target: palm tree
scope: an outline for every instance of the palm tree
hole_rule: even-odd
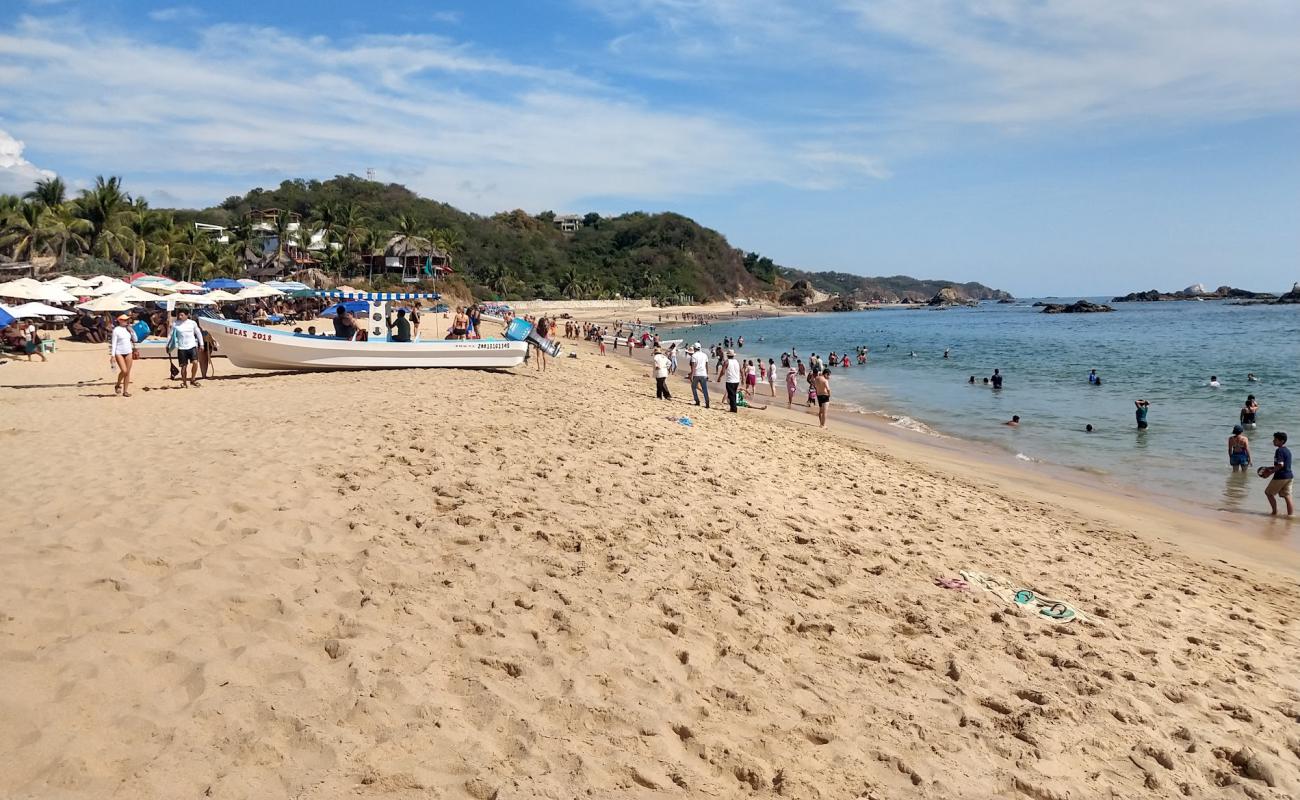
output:
[[[130,197],[121,190],[121,177],[114,176],[107,178],[98,175],[93,189],[83,190],[77,205],[79,215],[92,225],[87,248],[94,256],[105,252],[110,258],[115,250],[122,250],[120,238],[115,231],[118,216],[130,203]]]
[[[150,229],[147,235],[155,258],[155,264],[160,274],[165,274],[172,267],[173,249],[182,241],[183,232],[176,227],[172,213],[153,212]]]
[[[185,266],[184,277],[185,281],[192,281],[195,265],[204,263],[206,259],[205,252],[211,237],[192,225],[180,232],[175,245],[175,253]]]
[[[586,290],[586,283],[582,277],[575,268],[571,267],[560,277],[560,288],[562,293],[569,299],[581,299]]]
[[[66,185],[61,178],[57,177],[43,178],[36,181],[35,188],[24,194],[23,198],[44,207],[52,209],[62,205],[66,199]]]
[[[147,202],[142,199],[131,205],[130,210],[123,215],[125,219],[121,227],[122,232],[130,248],[130,271],[134,273],[145,260],[150,233],[154,224],[152,213],[147,209]]]
[[[359,206],[354,202],[349,202],[347,205],[337,210],[337,224],[344,246],[344,252],[349,262],[353,261],[360,241],[367,233],[368,222]]]
[[[49,209],[48,214],[51,244],[57,252],[56,265],[60,267],[64,264],[70,246],[77,250],[87,249],[87,236],[91,229],[90,223],[76,215],[74,203],[66,202]]]
[[[47,220],[47,212],[44,207],[35,203],[23,203],[16,212],[11,212],[0,236],[0,245],[11,248],[10,253],[15,260],[25,261],[30,259],[45,247],[50,233]]]

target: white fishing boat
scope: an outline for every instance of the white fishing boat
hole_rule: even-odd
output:
[[[385,322],[397,301],[420,299],[437,299],[439,295],[422,293],[322,293],[324,297],[368,301],[369,309],[365,316],[357,314],[358,325],[365,326],[369,339],[361,340],[290,332],[207,316],[198,316],[197,320],[203,330],[211,335],[220,351],[236,366],[272,370],[333,370],[401,368],[511,368],[522,363],[526,355],[532,333],[530,325],[514,326],[513,337],[500,339],[391,341]],[[541,342],[548,349],[559,350],[553,342]]]

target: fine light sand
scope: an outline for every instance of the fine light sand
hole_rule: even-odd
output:
[[[1265,542],[1239,556],[1212,549],[1235,531],[1122,500],[1112,502],[889,442],[866,428],[849,437],[812,428],[808,416],[697,410],[677,378],[674,403],[657,402],[644,366],[579,348],[544,374],[431,371],[255,375],[217,361],[220,378],[192,390],[165,389],[166,362],[138,362],[135,397],[115,399],[103,348],[63,344],[50,363],[0,365],[0,438],[6,458],[0,538],[0,798],[490,798],[653,797],[932,798],[1293,798],[1300,794],[1300,676],[1296,553]],[[994,573],[1077,605],[1088,621],[1054,626],[980,593],[938,589],[932,581],[964,568]]]

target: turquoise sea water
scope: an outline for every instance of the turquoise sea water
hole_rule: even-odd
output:
[[[1248,393],[1261,405],[1257,429],[1249,432],[1255,467],[1272,463],[1271,432],[1285,429],[1296,447],[1300,441],[1300,306],[1235,306],[1219,301],[1116,304],[1115,314],[1044,315],[1027,300],[1011,305],[985,303],[976,308],[876,310],[852,313],[719,322],[682,331],[688,342],[719,343],[724,336],[745,337],[741,358],[776,357],[794,347],[802,357],[871,348],[868,366],[834,370],[832,381],[836,402],[892,417],[899,426],[971,440],[1018,455],[1028,463],[1045,462],[1088,471],[1103,480],[1228,511],[1266,511],[1262,481],[1253,473],[1231,476],[1225,445]],[[1149,429],[1140,433],[1135,426],[1134,399],[1150,400]],[[994,391],[978,383],[998,367],[1006,377],[1002,391]],[[1088,384],[1088,371],[1095,368],[1103,380],[1100,388]],[[1015,413],[1023,419],[1019,429],[1001,425]],[[1210,375],[1217,375],[1223,388],[1209,388]],[[1252,371],[1260,382],[1246,382]],[[1097,432],[1083,431],[1090,422]],[[967,385],[972,374],[979,385]]]

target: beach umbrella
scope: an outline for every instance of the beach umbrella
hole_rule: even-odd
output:
[[[277,296],[281,296],[285,293],[272,287],[261,284],[254,284],[256,285],[246,287],[238,293],[237,298],[241,300],[254,299]]]
[[[237,281],[241,286],[246,287],[254,287],[262,285],[257,281],[250,278],[245,278],[243,279],[238,279]]]
[[[245,287],[240,282],[229,278],[214,278],[203,283],[203,288],[211,290],[229,290],[238,291]]]
[[[221,289],[217,289],[202,296],[217,302],[231,302],[239,299],[237,296]]]
[[[144,288],[153,285],[158,285],[167,286],[176,282],[172,279],[162,276],[141,275],[139,276],[133,276],[131,282],[132,285]]]
[[[195,295],[175,293],[162,298],[158,301],[165,303],[169,306],[176,305],[194,305],[213,306],[217,304],[218,300],[212,299],[210,295]]]
[[[146,291],[154,293],[157,295],[167,296],[177,291],[174,286],[157,283],[146,282],[142,283],[133,284],[133,287]]]
[[[90,287],[91,281],[74,276],[67,276],[65,275],[46,281],[46,285],[56,285],[68,290],[76,291],[75,290]]]
[[[84,295],[95,297],[110,295],[131,288],[130,285],[115,278],[106,278],[94,287],[84,291]]]
[[[75,316],[72,312],[40,302],[29,302],[8,310],[14,318],[24,318],[52,316],[57,317],[68,317]]]
[[[344,303],[345,308],[354,314],[366,314],[369,310],[369,302],[362,300],[348,301]],[[333,303],[325,308],[318,316],[325,318],[333,318],[337,316],[338,310],[338,303]]]
[[[43,300],[46,292],[59,287],[46,287],[39,282],[28,278],[22,278],[0,284],[0,297],[4,297],[25,300]]]
[[[121,293],[99,297],[77,305],[77,309],[93,312],[107,312],[131,310],[134,302],[121,296]],[[149,296],[150,301],[157,299]]]
[[[181,281],[171,285],[169,288],[175,292],[198,293],[203,292],[203,287],[185,281]]]
[[[8,308],[0,304],[0,328],[6,327],[10,324],[15,321],[16,318],[10,313]]]

